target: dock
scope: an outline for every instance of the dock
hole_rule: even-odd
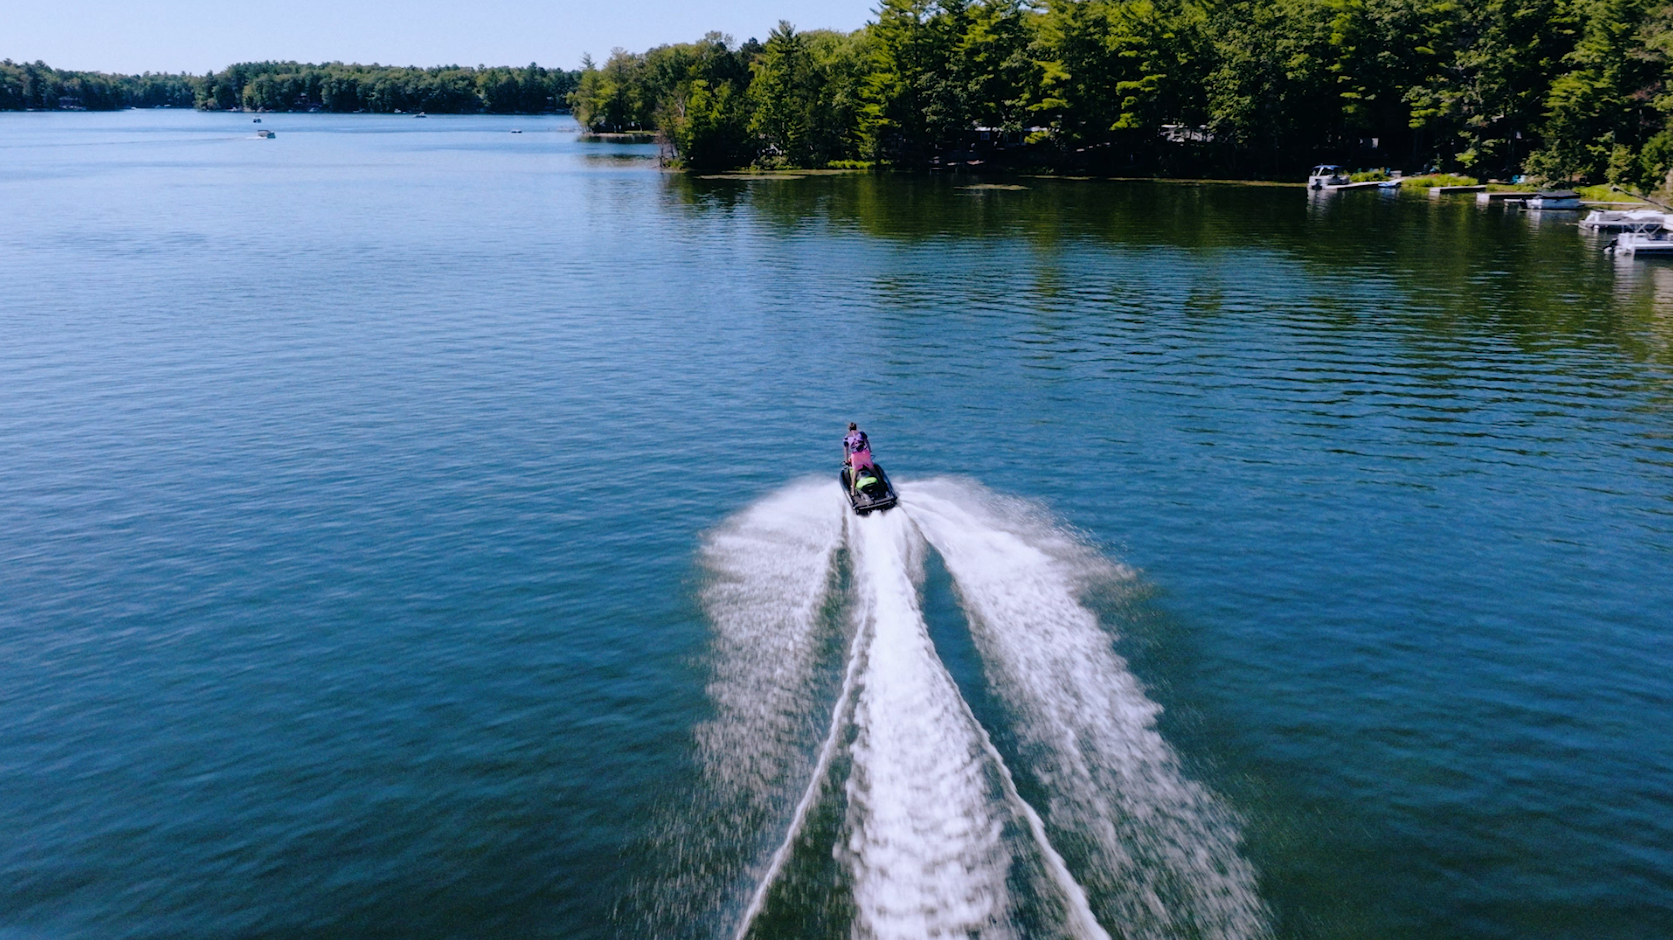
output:
[[[1429,197],[1436,198],[1445,195],[1468,193],[1482,193],[1486,191],[1486,185],[1437,186],[1429,188]]]
[[[1494,202],[1523,201],[1533,197],[1536,193],[1530,192],[1488,192],[1484,191],[1476,193],[1476,200],[1479,205],[1488,205]]]

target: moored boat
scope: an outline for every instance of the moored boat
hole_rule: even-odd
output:
[[[1526,200],[1526,208],[1533,210],[1578,210],[1582,208],[1579,192],[1571,190],[1551,190],[1538,192]]]
[[[1654,209],[1614,210],[1594,209],[1578,223],[1580,228],[1593,231],[1637,232],[1646,233],[1669,227],[1670,213]]]
[[[1606,248],[1619,256],[1635,257],[1640,256],[1673,256],[1673,233],[1665,229],[1659,229],[1652,232],[1623,232]]]
[[[1337,165],[1317,165],[1310,173],[1307,184],[1309,189],[1322,189],[1347,185],[1351,182],[1351,178],[1343,168]]]

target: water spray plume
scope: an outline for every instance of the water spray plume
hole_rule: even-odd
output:
[[[1107,923],[1123,938],[1247,940],[1269,934],[1252,867],[1240,856],[1237,820],[1207,789],[1189,779],[1155,725],[1159,709],[1113,649],[1111,636],[1079,598],[1088,582],[1131,577],[1027,504],[1000,499],[972,482],[932,480],[906,488],[901,510],[861,518],[844,512],[836,486],[796,484],[745,510],[706,540],[702,562],[713,576],[702,597],[715,629],[712,696],[718,713],[697,732],[710,787],[755,809],[738,817],[777,827],[747,869],[755,878],[733,929],[740,940],[756,926],[816,804],[840,809],[844,821],[831,851],[846,873],[854,937],[878,939],[1056,937],[1108,940]],[[1002,704],[1021,771],[1043,795],[1037,808],[1022,799],[1013,773],[937,654],[919,602],[929,548],[940,554],[964,609],[988,684]],[[816,714],[811,703],[834,627],[820,611],[846,604],[852,635],[833,708]],[[838,555],[845,543],[852,563],[852,589],[833,595]],[[840,754],[848,760],[846,784],[825,786]],[[1075,846],[1067,858],[1052,840]]]

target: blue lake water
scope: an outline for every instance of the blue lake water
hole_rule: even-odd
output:
[[[1567,218],[1370,192],[1312,200],[1298,189],[1064,180],[817,175],[790,179],[697,179],[657,170],[654,147],[581,141],[568,118],[268,115],[259,141],[248,114],[0,114],[0,902],[0,938],[911,937],[1652,938],[1673,933],[1673,266],[1608,259]],[[847,421],[860,421],[901,490],[901,509],[862,520],[848,514],[834,477]]]

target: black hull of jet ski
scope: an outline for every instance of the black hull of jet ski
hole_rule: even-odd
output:
[[[858,514],[864,516],[871,512],[890,509],[898,504],[898,496],[888,476],[882,467],[874,462],[873,466],[882,484],[882,494],[870,494],[854,491],[851,485],[850,467],[844,466],[841,470],[839,477],[843,491],[847,497],[853,510]]]

